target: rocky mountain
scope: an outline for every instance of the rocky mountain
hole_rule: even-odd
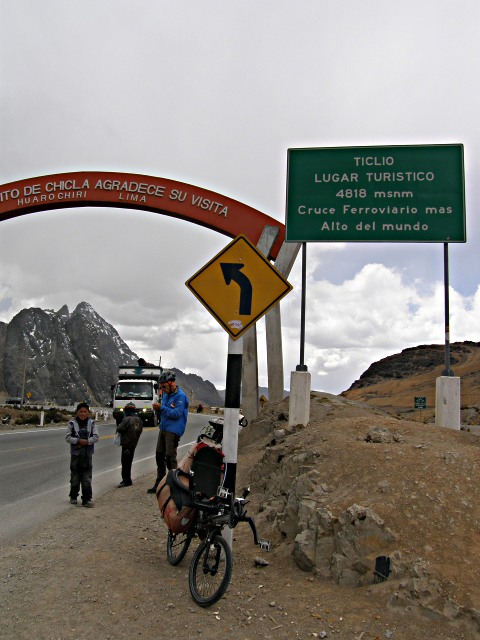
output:
[[[345,391],[341,395],[351,400],[358,400],[394,413],[414,413],[414,397],[421,396],[426,397],[427,409],[421,413],[424,420],[433,419],[435,405],[436,379],[443,374],[445,367],[445,345],[430,344],[409,348],[374,363]],[[450,347],[450,362],[453,375],[460,377],[461,394],[462,422],[466,424],[479,424],[480,418],[480,343],[469,341],[452,343]]]
[[[34,403],[54,402],[60,405],[68,405],[85,399],[93,404],[103,405],[110,400],[110,387],[116,380],[119,365],[137,364],[138,357],[121,338],[115,328],[107,322],[86,302],[81,302],[71,314],[66,305],[57,311],[32,308],[22,310],[8,323],[0,323],[0,397],[22,397],[22,392],[31,394],[29,402]],[[213,384],[204,381],[197,376],[187,375],[178,371],[179,384],[187,390],[194,390],[195,401],[207,404],[222,404]]]
[[[177,383],[189,397],[191,406],[195,406],[199,403],[210,406],[223,406],[224,402],[224,398],[212,383],[208,380],[204,380],[199,376],[195,374],[187,374],[174,367],[172,369],[176,374],[176,379]]]

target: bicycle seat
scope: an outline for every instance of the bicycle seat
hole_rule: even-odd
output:
[[[190,483],[190,488],[196,505],[201,508],[210,506],[217,496],[219,487],[223,484],[224,460],[224,456],[222,452],[216,448],[205,445],[199,447],[196,452],[191,468]]]

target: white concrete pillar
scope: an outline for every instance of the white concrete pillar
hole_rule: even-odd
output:
[[[436,379],[436,393],[435,416],[435,425],[437,426],[450,428],[460,430],[460,378],[453,376],[441,376]]]
[[[268,401],[275,402],[283,400],[283,394],[285,386],[284,381],[283,354],[281,327],[280,302],[267,313],[265,318],[266,326],[267,367],[268,377]]]
[[[305,426],[309,423],[310,407],[311,374],[307,371],[293,371],[291,374],[289,402],[289,426],[294,426],[300,424]]]

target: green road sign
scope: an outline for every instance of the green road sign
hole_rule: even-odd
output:
[[[417,409],[426,409],[426,397],[415,397],[414,400],[414,408]]]
[[[463,144],[442,145],[350,147],[298,149],[288,149],[287,207],[286,216],[286,240],[293,242],[466,242]]]

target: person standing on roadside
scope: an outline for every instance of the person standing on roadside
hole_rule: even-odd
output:
[[[71,456],[70,467],[71,476],[70,479],[70,504],[76,505],[79,492],[81,487],[82,493],[82,505],[85,507],[93,507],[92,494],[92,479],[93,463],[92,458],[94,451],[94,444],[99,441],[99,436],[95,421],[91,419],[90,414],[89,405],[85,402],[81,402],[77,405],[75,417],[69,421],[67,428],[66,440],[70,445],[70,452]]]
[[[132,485],[131,471],[135,450],[143,429],[143,423],[141,419],[136,413],[136,407],[134,403],[130,402],[124,408],[125,416],[117,427],[117,432],[120,433],[122,452],[121,454],[122,480],[117,488],[127,487]]]
[[[188,415],[189,401],[185,393],[177,386],[175,372],[166,370],[160,375],[159,380],[162,393],[161,403],[153,405],[159,419],[159,433],[157,441],[156,451],[157,476],[154,486],[148,489],[147,493],[155,493],[160,482],[169,470],[177,467],[177,450],[179,442],[185,431]]]

